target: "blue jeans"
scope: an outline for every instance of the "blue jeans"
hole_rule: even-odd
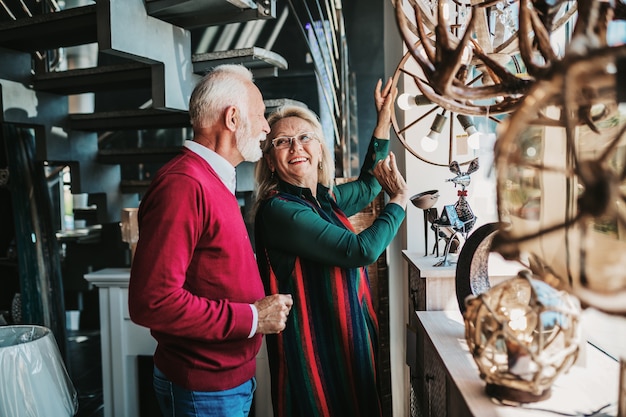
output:
[[[250,411],[254,392],[256,388],[256,382],[254,378],[234,388],[222,391],[211,392],[191,391],[171,383],[155,365],[154,369],[153,384],[159,406],[164,417],[247,417]]]

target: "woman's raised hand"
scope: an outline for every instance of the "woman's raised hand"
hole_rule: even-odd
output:
[[[406,208],[409,196],[408,193],[408,187],[404,178],[397,167],[395,155],[392,151],[386,158],[379,161],[374,168],[373,173],[381,185],[383,189],[390,197],[390,203],[392,202],[397,204],[404,208]]]
[[[392,87],[392,80],[390,77],[383,87],[382,82],[380,78],[376,85],[374,96],[375,105],[377,112],[377,123],[373,134],[376,138],[383,139],[388,139],[391,126],[391,118],[393,107],[397,94],[397,89]]]

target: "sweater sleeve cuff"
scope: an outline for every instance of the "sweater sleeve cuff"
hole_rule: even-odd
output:
[[[250,305],[250,306],[252,313],[253,318],[250,332],[248,338],[252,338],[256,333],[256,331],[258,324],[258,311],[255,305],[251,304]]]
[[[368,149],[367,153],[361,168],[362,173],[366,172],[371,174],[374,167],[378,161],[385,158],[389,154],[389,149],[390,141],[386,139],[380,139],[372,136]]]
[[[396,203],[391,202],[385,206],[385,210],[386,210],[390,211],[392,215],[397,218],[401,221],[405,218],[406,214],[406,210],[403,207]]]

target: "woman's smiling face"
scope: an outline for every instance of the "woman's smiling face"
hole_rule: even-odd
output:
[[[282,180],[294,185],[311,189],[314,195],[317,188],[319,164],[321,160],[322,146],[319,140],[311,133],[315,139],[302,143],[296,139],[292,139],[289,146],[282,148],[273,147],[267,156],[270,169],[274,170]],[[313,127],[306,121],[298,117],[286,117],[276,122],[272,127],[267,139],[300,137],[304,133],[315,132]]]

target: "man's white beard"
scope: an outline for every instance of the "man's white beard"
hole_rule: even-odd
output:
[[[255,138],[250,138],[250,127],[248,123],[245,123],[240,130],[237,131],[236,136],[236,140],[237,148],[246,162],[255,162],[259,160],[263,154],[261,147],[261,141],[265,139],[266,135],[262,133]]]

